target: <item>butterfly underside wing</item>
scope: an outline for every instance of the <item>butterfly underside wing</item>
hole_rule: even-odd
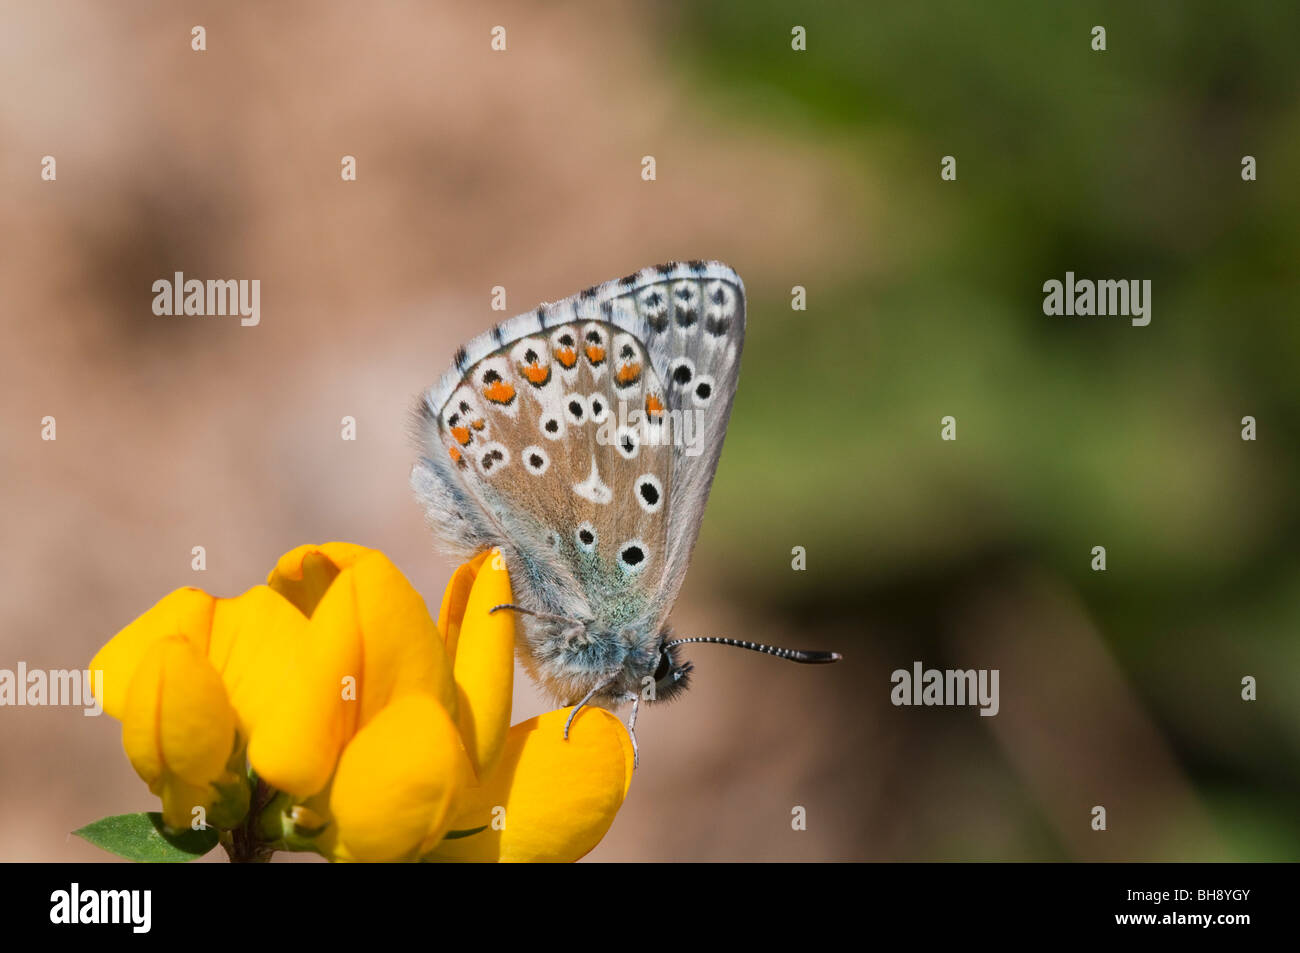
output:
[[[418,407],[420,456],[411,479],[442,549],[460,561],[493,546],[504,553],[518,604],[532,611],[583,622],[591,635],[569,653],[574,637],[543,650],[540,632],[525,637],[520,656],[531,673],[557,696],[567,696],[595,682],[600,672],[643,654],[653,666],[653,647],[683,581],[719,458],[738,379],[745,324],[744,284],[730,267],[717,262],[688,262],[651,267],[508,320],[458,351],[453,369],[423,395]]]

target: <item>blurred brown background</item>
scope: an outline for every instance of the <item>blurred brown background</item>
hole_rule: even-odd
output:
[[[718,257],[747,281],[750,337],[729,441],[675,628],[846,653],[835,668],[802,668],[723,648],[697,647],[697,686],[680,702],[641,715],[642,763],[623,811],[592,860],[1295,859],[1300,856],[1297,665],[1295,282],[1298,154],[1293,16],[1251,10],[1226,27],[1209,6],[1138,13],[1117,5],[1076,15],[1015,4],[991,14],[938,3],[924,15],[832,3],[798,15],[775,4],[57,3],[0,6],[0,285],[4,290],[0,668],[74,668],[161,595],[183,584],[230,596],[260,581],[282,551],[335,538],[383,548],[435,607],[452,567],[433,553],[406,479],[414,454],[405,431],[413,397],[444,371],[458,345],[503,317],[488,308],[491,286],[506,286],[510,315],[661,260]],[[121,752],[118,723],[68,709],[0,709],[0,860],[109,859],[66,833],[100,816],[155,806]],[[1040,284],[1065,273],[1155,279],[1153,323],[1043,317]],[[918,659],[935,668],[1000,668],[1002,710],[891,707],[889,673]],[[178,271],[189,277],[261,279],[261,320],[153,316],[151,284]],[[1107,23],[1113,48],[1101,59],[1087,48],[1092,23]],[[543,709],[521,677],[516,720]],[[1261,182],[1240,182],[1239,158],[1260,154]],[[1261,678],[1259,702],[1239,701],[1243,674]],[[1260,442],[1239,440],[1245,413],[1260,417]],[[942,155],[958,156],[958,182],[939,182]],[[808,52],[790,51],[792,24],[809,28]],[[943,415],[958,417],[959,441],[939,442]],[[1089,830],[1092,805],[1108,807],[1109,831]],[[791,286],[808,288],[809,311],[790,311]],[[491,52],[489,30],[507,26],[508,52]],[[1087,568],[1097,544],[1108,546],[1108,572]],[[357,182],[340,181],[341,156],[357,157]],[[57,417],[58,441],[40,440],[42,416]],[[208,571],[190,571],[194,545],[207,547]],[[807,572],[789,568],[794,545],[808,548]],[[40,180],[42,156],[57,158],[57,182]],[[339,439],[342,416],[357,418],[358,440]],[[657,182],[639,177],[644,154],[657,157]],[[207,28],[207,51],[190,50],[193,25]],[[793,806],[807,808],[808,830],[791,830]]]

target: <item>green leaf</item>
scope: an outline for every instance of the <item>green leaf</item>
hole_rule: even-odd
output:
[[[187,862],[205,854],[218,844],[219,834],[217,828],[207,827],[197,830],[187,829],[172,833],[164,828],[160,812],[144,812],[105,817],[73,832],[93,844],[126,859],[138,862]]]

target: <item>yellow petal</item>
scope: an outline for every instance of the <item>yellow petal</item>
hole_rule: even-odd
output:
[[[372,550],[350,543],[332,542],[323,544],[304,544],[283,555],[268,576],[268,585],[294,605],[306,616],[311,616],[323,595],[340,571],[349,567]]]
[[[169,594],[119,632],[95,655],[90,664],[90,671],[103,671],[103,697],[101,701],[106,712],[120,721],[123,717],[128,687],[143,655],[158,641],[168,636],[181,635],[190,641],[201,654],[206,654],[214,602],[214,598],[196,588],[181,588]]]
[[[422,598],[383,553],[373,550],[359,556],[350,567],[340,572],[313,611],[280,697],[266,704],[249,744],[249,758],[260,775],[277,788],[300,797],[319,792],[327,782],[347,741],[390,703],[408,694],[432,694],[449,713],[456,709],[456,694],[444,648]]]
[[[179,827],[190,825],[193,807],[209,808],[218,795],[212,785],[227,778],[226,766],[235,742],[235,716],[219,675],[193,645],[182,636],[167,636],[155,642],[140,659],[127,691],[123,716],[123,746],[137,773],[163,801],[163,816],[168,824]]]
[[[454,660],[462,621],[473,584],[481,566],[492,551],[482,553],[458,567],[444,592],[438,620],[438,629],[443,638],[449,659]]]
[[[353,597],[350,583],[329,588],[309,623],[280,696],[262,710],[248,746],[248,758],[259,775],[274,787],[299,797],[307,797],[323,789],[333,772],[342,748],[357,728],[363,664],[362,636],[351,608]],[[346,611],[330,611],[331,603],[346,602]]]
[[[264,713],[278,703],[283,695],[298,653],[307,636],[309,625],[307,618],[291,603],[267,586],[256,586],[235,599],[218,599],[215,604],[208,654],[209,660],[220,674],[238,718],[241,734],[250,738]]]
[[[563,725],[571,709],[559,709],[511,728],[500,763],[481,787],[463,792],[453,825],[457,830],[489,824],[487,829],[471,836],[443,840],[428,859],[441,861],[504,862],[577,860],[591,850],[606,833],[624,799],[631,778],[633,757],[629,736],[617,717],[602,708],[584,708],[575,719],[567,743],[563,737]],[[494,816],[505,824],[502,830],[494,830],[491,824]]]
[[[458,697],[457,721],[466,750],[479,777],[484,777],[493,770],[501,754],[509,728],[513,688],[515,632],[515,613],[509,611],[489,612],[495,606],[511,603],[513,598],[509,577],[495,549],[489,558],[481,562],[466,604],[459,635],[454,668]]]
[[[439,702],[430,695],[409,694],[393,702],[356,733],[341,756],[330,794],[330,812],[337,826],[337,839],[347,858],[365,861],[387,861],[411,858],[440,839],[446,828],[456,780],[455,754],[459,746],[455,726]]]
[[[453,717],[458,704],[450,662],[424,600],[397,567],[380,552],[372,551],[342,573],[334,586],[341,591],[330,593],[316,612],[330,612],[341,617],[350,614],[363,639],[364,653],[361,686],[361,709],[359,725],[364,725],[393,700],[409,693],[432,694]]]

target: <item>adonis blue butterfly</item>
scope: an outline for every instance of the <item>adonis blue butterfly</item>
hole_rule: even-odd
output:
[[[633,703],[629,724],[635,749],[635,720],[640,701],[668,700],[685,688],[692,665],[679,659],[680,645],[697,641],[733,645],[808,664],[836,661],[838,653],[790,650],[720,637],[673,638],[666,621],[685,576],[719,458],[737,385],[745,328],[745,290],[737,273],[720,262],[691,261],[651,267],[512,318],[459,348],[451,370],[421,397],[416,413],[421,455],[412,471],[412,483],[440,546],[460,561],[499,546],[516,595],[516,604],[497,608],[520,613],[518,656],[530,676],[561,703],[577,704],[568,721],[588,702],[610,707]]]

